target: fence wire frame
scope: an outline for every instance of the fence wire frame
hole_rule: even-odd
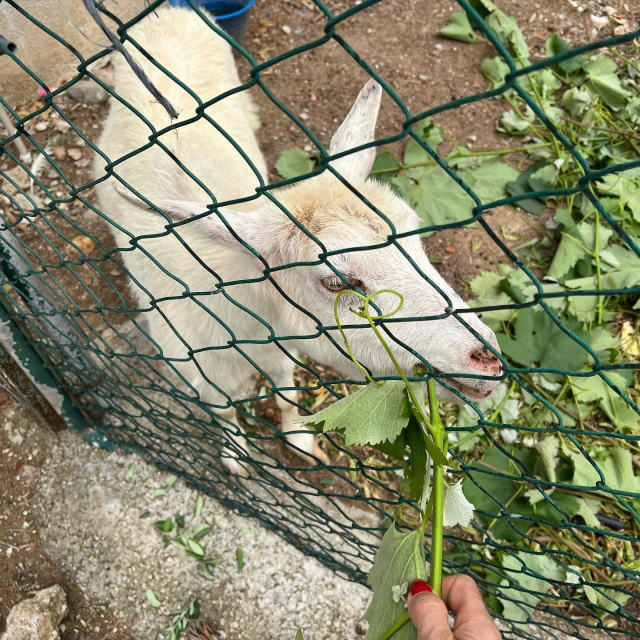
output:
[[[326,325],[279,289],[271,274],[279,270],[326,263],[333,254],[395,246],[428,283],[439,289],[397,242],[408,233],[398,233],[390,219],[347,182],[329,162],[348,154],[409,138],[417,142],[474,202],[473,214],[466,221],[423,227],[412,235],[478,223],[514,265],[524,272],[537,290],[532,300],[518,305],[475,307],[472,312],[541,307],[553,323],[593,358],[591,371],[512,367],[499,353],[505,377],[530,394],[556,417],[552,427],[517,427],[523,432],[557,434],[574,444],[601,478],[594,486],[569,487],[587,493],[604,492],[625,506],[638,526],[640,518],[629,502],[640,495],[613,489],[576,436],[603,436],[599,431],[566,427],[561,412],[527,383],[521,374],[550,373],[583,377],[597,376],[639,416],[640,408],[606,375],[612,371],[638,368],[638,364],[609,365],[559,318],[547,301],[562,296],[638,295],[640,288],[547,292],[531,270],[505,245],[483,216],[488,210],[532,198],[583,194],[625,244],[640,257],[639,245],[617,224],[590,187],[603,176],[640,166],[640,159],[593,172],[582,154],[554,124],[518,81],[528,74],[582,54],[629,42],[640,36],[639,31],[589,44],[521,68],[468,1],[456,0],[510,68],[503,85],[413,114],[385,79],[354,50],[337,29],[342,22],[384,0],[366,0],[336,15],[320,0],[313,1],[325,19],[324,36],[260,63],[189,0],[192,9],[250,65],[249,81],[206,102],[145,52],[128,30],[165,2],[155,1],[125,25],[102,6],[98,8],[118,25],[117,35],[185,90],[199,104],[195,116],[158,130],[88,68],[109,52],[105,50],[87,59],[13,0],[4,2],[78,58],[77,75],[53,91],[20,60],[20,52],[0,47],[45,93],[42,107],[22,117],[0,95],[0,100],[17,124],[17,129],[0,143],[0,152],[21,168],[47,197],[43,206],[2,171],[1,175],[30,202],[27,210],[4,189],[0,191],[21,215],[16,223],[3,216],[4,229],[0,235],[2,284],[12,287],[6,294],[13,317],[22,326],[59,380],[93,427],[118,446],[137,452],[245,515],[256,517],[290,542],[348,578],[363,582],[385,523],[362,524],[345,505],[361,501],[382,519],[399,508],[416,509],[405,495],[379,481],[379,466],[369,465],[329,434],[325,436],[349,463],[315,467],[284,465],[268,446],[283,437],[272,423],[251,413],[251,403],[283,394],[268,374],[252,363],[271,388],[246,398],[232,398],[200,369],[201,376],[228,399],[224,406],[204,402],[196,388],[174,367],[182,359],[165,357],[145,326],[144,313],[162,311],[159,303],[177,298],[153,299],[149,308],[131,308],[105,270],[114,267],[144,289],[118,257],[124,250],[143,250],[156,265],[185,288],[185,296],[211,314],[199,297],[218,294],[263,324],[269,335],[265,340],[240,340],[229,326],[229,345],[193,349],[183,340],[191,362],[199,352],[231,347],[248,359],[242,344],[274,344],[315,382],[294,389],[335,391],[342,384],[361,384],[363,380],[326,380],[308,363],[287,352],[286,342],[303,336],[279,336],[268,323],[233,298],[233,286],[269,280],[287,302],[314,319],[318,332],[303,338],[327,337],[348,358],[343,346],[332,339],[333,325]],[[128,234],[87,198],[86,191],[113,175],[140,197],[118,174],[118,165],[154,145],[170,153],[161,136],[202,119],[216,129],[248,163],[260,185],[254,195],[218,203],[214,193],[174,157],[176,164],[207,193],[212,203],[202,216],[219,215],[239,242],[263,262],[263,277],[257,280],[226,282],[216,274],[216,291],[194,292],[147,252],[140,241],[156,235],[130,237],[130,247],[110,249],[58,206],[79,202],[121,232]],[[462,474],[484,491],[477,478],[495,474],[535,487],[545,502],[564,516],[562,523],[545,522],[546,526],[570,533],[574,546],[561,549],[546,545],[515,525],[540,518],[516,517],[494,496],[501,513],[486,515],[507,523],[531,545],[525,554],[550,557],[570,575],[572,560],[611,570],[635,585],[630,607],[623,609],[608,594],[626,588],[586,581],[615,608],[610,620],[629,622],[631,631],[610,627],[597,618],[598,608],[569,593],[570,585],[528,569],[521,547],[496,539],[476,520],[473,540],[450,531],[446,541],[467,560],[448,563],[450,571],[471,573],[488,595],[514,601],[531,619],[526,597],[543,595],[522,587],[511,571],[471,551],[472,546],[507,554],[521,566],[518,572],[551,584],[554,590],[544,595],[542,609],[551,615],[536,623],[551,637],[567,631],[579,638],[596,627],[612,638],[640,638],[637,602],[640,572],[623,567],[591,543],[588,536],[605,536],[620,543],[637,543],[637,537],[574,523],[553,498],[552,491],[567,484],[538,479],[494,437],[494,430],[514,427],[486,419],[480,408],[447,383],[447,374],[434,373],[440,383],[474,409],[487,440],[514,463],[511,475],[468,464],[452,451]],[[521,194],[485,204],[436,151],[423,141],[412,127],[425,118],[499,95],[513,89],[582,169],[583,174],[571,188]],[[305,123],[274,95],[260,74],[285,60],[330,42],[338,43],[351,59],[379,83],[405,116],[400,132],[332,157]],[[316,145],[322,156],[319,167],[303,177],[267,183],[237,142],[204,111],[224,98],[256,86]],[[390,227],[386,241],[378,245],[331,252],[278,201],[276,189],[329,171]],[[108,158],[56,103],[56,97],[87,76],[144,120],[151,133],[148,143],[120,159]],[[256,199],[264,195],[319,247],[318,261],[273,267],[222,218],[219,208]],[[29,121],[51,108],[105,163],[105,176],[77,186],[25,128]],[[68,197],[57,198],[12,150],[11,143],[19,137],[43,157],[68,188]],[[466,309],[455,309],[442,290],[449,307],[441,316],[389,319],[380,324],[387,337],[410,351],[430,369],[429,362],[393,335],[394,323],[434,320],[453,316],[489,348],[493,349],[465,320]],[[86,264],[117,296],[120,306],[107,306],[73,269]],[[249,482],[229,476],[220,462],[222,448],[233,449],[253,471]],[[260,433],[241,434],[234,423],[214,411],[232,405],[245,417],[261,425]],[[319,488],[307,476],[329,470],[356,494]],[[56,276],[70,273],[96,305],[82,308]],[[64,225],[88,236],[101,250],[99,258],[88,255],[61,229]],[[56,261],[40,254],[25,242],[16,225],[26,222]],[[533,628],[502,617],[509,629],[504,637],[536,638]],[[366,497],[352,476],[355,471],[384,491],[385,497]],[[33,221],[42,220],[51,236],[76,249],[79,258],[69,259]],[[180,236],[181,223],[167,219],[165,235],[174,235],[201,266],[206,266]],[[120,347],[105,339],[87,320],[91,314],[99,314]],[[247,457],[230,436],[242,436],[261,456]],[[607,437],[638,442],[639,436],[626,433],[607,433]],[[524,594],[519,598],[504,594],[494,576],[507,581],[509,594]],[[147,342],[142,344],[123,328],[125,321]],[[575,613],[568,615],[553,605],[568,601]],[[28,265],[25,273],[10,268],[15,261]],[[366,322],[345,326],[368,330]],[[346,276],[331,266],[336,275],[346,282]],[[455,378],[479,377],[456,372]],[[582,548],[599,560],[585,558]],[[116,316],[124,321],[116,325],[110,318]],[[37,303],[44,296],[49,305]]]

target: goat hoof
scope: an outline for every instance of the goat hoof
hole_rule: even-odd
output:
[[[316,443],[315,443],[311,453],[318,460],[314,460],[315,464],[319,464],[321,463],[325,465],[329,465],[330,461],[328,456],[324,450],[320,448],[320,446]]]
[[[249,471],[247,466],[237,460],[236,458],[224,457],[222,461],[224,465],[231,474],[240,477],[243,481],[249,477]]]

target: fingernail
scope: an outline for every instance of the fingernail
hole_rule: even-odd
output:
[[[429,584],[423,580],[419,579],[412,582],[410,586],[410,593],[413,597],[419,593],[426,592],[432,593],[433,591]]]

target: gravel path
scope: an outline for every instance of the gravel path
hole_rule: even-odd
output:
[[[297,627],[303,627],[306,640],[357,638],[356,626],[367,605],[370,593],[365,587],[345,581],[315,560],[308,557],[253,520],[241,517],[205,496],[201,519],[195,520],[196,492],[178,480],[162,497],[151,497],[155,490],[165,487],[168,475],[134,457],[100,452],[70,433],[66,433],[53,449],[42,469],[34,508],[43,544],[54,560],[66,569],[91,601],[108,606],[137,639],[144,640],[164,637],[162,631],[167,622],[166,614],[181,608],[194,597],[199,597],[203,614],[217,620],[226,637],[241,640],[293,640]],[[208,552],[221,558],[213,580],[204,579],[196,561],[176,547],[164,547],[161,534],[152,527],[154,522],[180,513],[185,516],[187,525],[202,521],[214,528],[201,541]],[[154,610],[144,595],[151,588],[163,605]],[[245,568],[239,572],[236,551],[241,548]],[[141,520],[140,515],[149,510],[150,516]]]

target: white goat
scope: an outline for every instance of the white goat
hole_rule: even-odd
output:
[[[335,325],[333,309],[336,293],[348,287],[333,271],[330,264],[364,292],[393,288],[404,295],[405,303],[397,318],[441,316],[447,308],[469,309],[429,263],[418,235],[404,235],[397,246],[351,251],[347,249],[384,245],[392,230],[386,221],[329,172],[274,193],[279,201],[318,242],[309,237],[283,210],[264,196],[230,207],[216,208],[194,221],[210,207],[213,199],[177,164],[176,159],[211,190],[218,202],[254,196],[259,179],[240,153],[212,124],[201,117],[158,138],[170,153],[155,144],[115,166],[114,172],[167,215],[161,216],[111,178],[97,185],[101,210],[114,221],[113,231],[125,265],[136,281],[130,285],[138,304],[148,317],[150,335],[164,357],[170,359],[182,380],[220,415],[237,424],[231,402],[243,398],[243,391],[257,370],[267,374],[278,388],[277,403],[282,413],[281,430],[298,454],[326,461],[313,436],[294,423],[294,365],[287,353],[301,353],[359,380],[362,372],[330,341],[328,334],[341,346],[342,341],[336,329],[325,333],[317,327]],[[160,9],[130,30],[135,41],[205,102],[240,85],[230,47],[191,9]],[[397,340],[391,346],[406,373],[412,372],[420,354],[441,372],[497,377],[500,372],[500,361],[458,320],[450,316],[435,320],[415,320],[387,325]],[[386,185],[367,179],[376,154],[373,148],[333,160],[332,166],[391,221],[398,235],[418,229],[417,214]],[[246,154],[262,177],[268,173],[255,136],[259,123],[247,92],[227,96],[204,111]],[[98,147],[114,162],[147,144],[153,130],[126,105],[114,100]],[[332,156],[372,141],[382,92],[377,82],[368,82],[330,143]],[[116,92],[159,130],[169,125],[164,108],[149,101],[150,96],[122,59],[116,58]],[[356,357],[376,375],[395,375],[395,370],[370,329],[351,328],[346,331]],[[192,96],[129,45],[155,86],[181,111],[180,123],[194,117],[197,103]],[[475,399],[489,396],[496,382],[490,379],[452,378],[449,383]],[[473,313],[464,313],[465,321],[497,350],[494,334]],[[363,324],[347,310],[359,304],[355,297],[346,295],[339,304],[343,324]],[[375,300],[383,312],[392,310],[398,301],[387,293]],[[232,452],[225,453],[225,463],[234,473],[244,471]],[[105,176],[105,161],[98,157],[95,177]],[[262,256],[262,261],[236,239],[236,235]],[[440,396],[450,398],[454,395],[440,387]],[[427,275],[450,301],[427,282]],[[167,230],[170,221],[184,223]]]

